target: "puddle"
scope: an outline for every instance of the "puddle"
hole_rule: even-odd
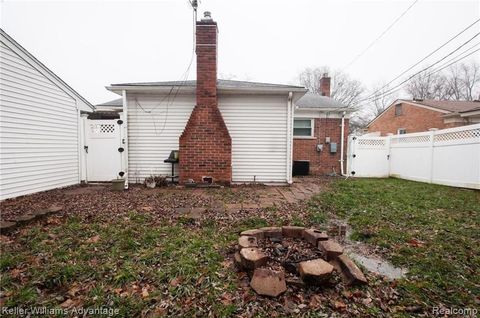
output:
[[[396,267],[386,261],[381,260],[374,258],[367,257],[353,252],[349,252],[348,255],[353,259],[363,266],[368,270],[385,276],[390,279],[399,279],[404,277],[407,272],[406,269]]]

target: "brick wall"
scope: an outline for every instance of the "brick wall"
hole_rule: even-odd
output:
[[[197,74],[196,105],[179,140],[179,183],[184,183],[191,179],[198,183],[203,181],[203,177],[212,177],[215,183],[230,184],[232,175],[231,160],[231,138],[222,116],[218,108],[217,91],[217,24],[211,20],[203,20],[197,23],[196,34]]]
[[[331,173],[335,168],[336,173],[340,175],[340,169],[341,125],[341,118],[316,118],[314,121],[314,135],[315,139],[299,139],[295,138],[293,142],[293,160],[306,160],[310,161],[310,174],[324,174]],[[349,120],[345,118],[344,141],[344,161],[346,158],[347,142],[349,126]],[[325,143],[325,138],[330,136],[330,142],[337,142],[337,151],[335,154],[331,154],[329,145]],[[316,144],[323,144],[325,148],[320,152],[316,151]],[[344,168],[346,168],[346,160],[344,163]]]
[[[376,132],[380,131],[382,136],[384,136],[389,133],[397,134],[397,130],[400,128],[405,128],[407,133],[420,132],[426,131],[432,128],[436,128],[440,129],[447,128],[442,117],[443,113],[425,108],[413,106],[405,103],[401,103],[402,107],[402,114],[398,116],[395,115],[395,105],[389,109],[380,117],[371,124],[368,128],[368,132]]]

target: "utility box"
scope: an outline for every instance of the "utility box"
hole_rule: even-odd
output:
[[[331,143],[330,144],[330,153],[332,153],[332,154],[337,152],[337,143],[333,142]]]

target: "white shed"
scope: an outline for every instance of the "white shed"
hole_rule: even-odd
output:
[[[83,131],[81,133],[80,112],[93,112],[93,106],[3,31],[0,29],[0,135],[0,200],[79,183],[82,179],[81,154]]]

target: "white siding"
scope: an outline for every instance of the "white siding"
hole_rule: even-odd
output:
[[[162,162],[169,156],[171,150],[179,150],[179,138],[183,131],[194,107],[195,101],[195,95],[184,96],[178,95],[173,102],[162,101],[166,95],[157,95],[149,94],[135,95],[127,94],[128,114],[128,178],[130,183],[142,183],[146,177],[151,174],[160,175],[171,175],[171,164]]]
[[[219,106],[232,138],[232,178],[235,183],[252,182],[255,175],[258,182],[273,183],[287,183],[287,96],[237,95],[219,97]],[[172,104],[168,106],[168,114],[166,101],[160,103],[164,95],[143,94],[139,95],[127,94],[128,112],[128,129],[129,183],[141,183],[149,174],[162,175],[169,175],[171,171],[171,165],[163,162],[169,155],[171,150],[179,150],[179,138],[182,133],[194,107],[195,101],[194,95],[184,96],[178,96]]]
[[[232,139],[232,181],[236,183],[251,182],[255,181],[266,183],[287,183],[287,160],[288,156],[287,145],[288,119],[287,96],[242,95],[234,96],[225,96],[219,97],[219,107]]]
[[[48,79],[3,43],[0,41],[0,65],[1,69],[0,76],[1,85],[0,96],[0,200],[17,196],[79,183],[78,124],[78,116],[75,100]]]

